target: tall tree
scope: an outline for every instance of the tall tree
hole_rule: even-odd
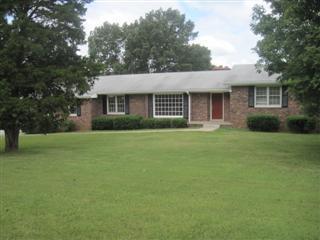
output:
[[[191,45],[188,43],[198,35],[194,30],[194,23],[186,20],[185,15],[181,14],[178,10],[169,9],[165,10],[161,9],[148,13],[143,17],[131,24],[124,24],[121,28],[118,25],[106,23],[102,26],[95,29],[91,34],[89,40],[89,53],[96,61],[105,64],[106,74],[113,73],[122,73],[126,72],[131,73],[166,72],[171,71],[194,70],[206,70],[210,68],[211,62],[210,52],[207,48],[196,45]]]
[[[101,26],[95,28],[93,32],[91,32],[88,39],[89,47],[89,55],[98,62],[104,64],[104,74],[111,74],[111,73],[115,74],[123,72],[123,59],[124,37],[124,33],[122,28],[117,24],[111,24],[106,22]]]
[[[251,26],[255,34],[262,36],[255,49],[260,57],[259,64],[263,66],[270,74],[277,73],[281,74],[280,81],[289,85],[290,89],[294,94],[297,100],[301,102],[305,111],[311,115],[320,116],[320,5],[319,0],[301,0],[297,1],[285,0],[266,0],[272,10],[268,13],[265,8],[261,6],[255,6]]]
[[[202,46],[198,44],[191,44],[193,45],[188,45],[186,46],[183,54],[181,54],[181,59],[179,59],[178,63],[178,67],[177,67],[179,71],[183,71],[187,70],[194,71],[209,70],[212,68],[211,61],[211,51],[206,47]]]
[[[75,94],[81,94],[89,89],[99,68],[87,59],[77,54],[79,44],[83,44],[85,35],[82,25],[82,16],[86,13],[85,4],[91,0],[52,0],[48,1],[30,0],[9,1],[1,1],[0,10],[0,128],[5,130],[5,151],[18,150],[19,132],[21,128],[33,122],[37,122],[45,130],[46,123],[62,119],[69,110],[68,108],[75,100]]]
[[[129,27],[125,47],[125,62],[130,72],[161,72],[176,71],[179,55],[183,53],[184,47],[198,35],[194,30],[194,23],[189,20],[187,21],[184,14],[180,14],[179,10],[167,9],[168,10],[159,9],[159,10],[148,12],[144,18],[141,18]]]

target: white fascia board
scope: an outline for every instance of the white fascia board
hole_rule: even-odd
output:
[[[193,93],[191,92],[198,93],[215,92],[219,93],[226,92],[230,92],[231,90],[230,88],[218,89],[206,89],[200,88],[202,89],[192,89],[174,90],[166,90],[148,91],[136,91],[118,92],[100,92],[96,94],[99,95],[116,95],[135,94],[154,94],[169,93],[173,93],[171,94],[178,93]]]
[[[273,82],[248,82],[234,83],[230,83],[230,86],[251,86],[249,85],[255,86],[274,85],[281,85],[281,83],[272,81]]]
[[[97,94],[92,94],[94,95],[79,95],[81,96],[77,95],[76,94],[76,98],[81,99],[93,99],[98,97]]]

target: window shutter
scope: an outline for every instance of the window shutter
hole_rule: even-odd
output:
[[[107,105],[106,96],[107,95],[102,95],[102,112],[103,114],[107,114],[107,108],[106,103]]]
[[[248,89],[248,107],[254,107],[255,96],[254,95],[254,86],[249,86]]]
[[[189,108],[188,100],[188,96],[185,92],[183,95],[183,117],[186,119],[188,119],[188,110],[189,112],[188,106]]]
[[[129,95],[125,95],[125,114],[129,114]]]
[[[151,118],[153,117],[153,94],[149,94],[148,97],[148,117]]]
[[[282,106],[283,108],[287,108],[288,106],[288,90],[287,86],[282,86]]]

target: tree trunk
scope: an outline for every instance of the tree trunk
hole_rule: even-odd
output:
[[[19,128],[13,127],[9,129],[5,129],[5,152],[17,151],[19,147],[19,132],[20,132]]]

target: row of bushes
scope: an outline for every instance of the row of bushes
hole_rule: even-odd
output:
[[[252,115],[247,117],[247,125],[250,130],[255,131],[261,131],[272,132],[279,131],[280,125],[280,121],[279,117],[271,115]],[[290,116],[286,119],[286,123],[289,130],[289,131],[297,133],[308,133],[313,131],[316,127],[316,120],[306,116],[299,115],[295,116]]]
[[[168,128],[183,128],[187,127],[187,120],[182,118],[144,118],[140,116],[134,115],[128,115],[124,116],[101,116],[97,117],[92,120],[92,130],[122,130],[143,129],[147,129]]]

